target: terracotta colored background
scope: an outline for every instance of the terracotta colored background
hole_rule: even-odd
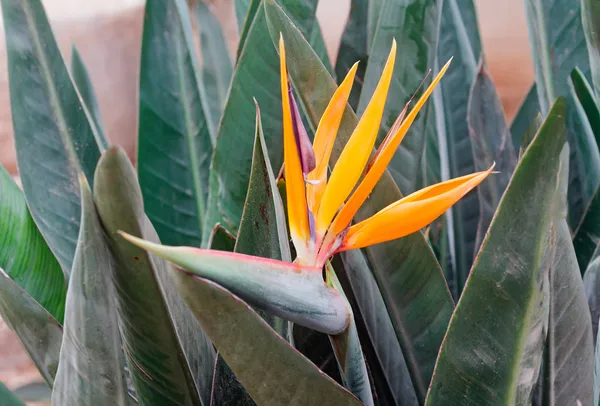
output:
[[[67,60],[70,56],[71,44],[76,44],[88,68],[99,98],[100,109],[108,136],[113,143],[122,145],[133,155],[135,146],[137,111],[136,97],[142,22],[142,0],[45,0],[44,2],[60,45]],[[523,0],[506,0],[502,1],[476,0],[479,16],[479,21],[488,67],[497,86],[508,119],[511,119],[533,80],[533,71],[527,34]],[[0,319],[0,380],[12,389],[30,381],[42,380],[8,327]],[[4,38],[2,32],[0,40],[0,161],[11,173],[16,174],[16,167],[9,106],[8,83]],[[318,12],[319,20],[328,24],[321,24],[330,56],[334,59],[349,9],[349,0],[320,0]],[[232,0],[213,0],[213,9],[225,26],[231,52],[235,50],[237,39],[235,17],[233,11]]]

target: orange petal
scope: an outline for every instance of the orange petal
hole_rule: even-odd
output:
[[[489,170],[468,175],[433,185],[418,191],[386,207],[370,218],[351,227],[339,251],[359,248],[399,238],[414,233],[431,223],[465,195],[474,188],[490,174],[493,168],[493,164]]]
[[[314,214],[318,210],[320,201],[325,189],[327,182],[327,172],[328,164],[331,153],[337,134],[341,120],[343,116],[352,87],[358,65],[358,61],[352,67],[332,97],[325,111],[322,116],[315,134],[313,146],[316,159],[316,168],[308,175],[307,179],[313,183],[307,183],[307,199],[309,208]]]
[[[285,49],[282,36],[280,36],[279,46],[280,54],[280,67],[283,120],[284,152],[284,160],[288,214],[290,233],[299,258],[306,258],[307,252],[307,245],[310,239],[310,234],[306,202],[304,181],[298,149],[296,144],[291,113],[288,89],[289,88],[285,54]]]
[[[384,108],[386,98],[392,75],[396,52],[396,44],[395,39],[379,82],[369,103],[354,131],[341,154],[332,172],[321,202],[316,220],[317,239],[322,237],[327,230],[334,216],[342,204],[352,191],[360,177],[366,165],[375,142]]]
[[[379,148],[367,173],[344,207],[340,211],[333,224],[332,231],[335,234],[339,233],[349,224],[356,213],[377,183],[387,167],[402,140],[421,109],[447,70],[451,61],[448,61],[422,95],[413,108],[399,126],[392,126],[391,131],[396,131],[382,143],[383,148]]]

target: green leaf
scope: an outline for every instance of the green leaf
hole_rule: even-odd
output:
[[[0,403],[5,406],[25,406],[25,404],[7,388],[6,387],[1,381],[0,383]]]
[[[114,147],[107,150],[100,159],[95,178],[94,198],[100,218],[105,229],[110,249],[116,261],[115,270],[113,277],[116,288],[120,327],[126,356],[140,403],[148,405],[162,405],[168,402],[189,405],[209,404],[215,353],[211,343],[207,339],[199,325],[181,298],[168,275],[169,264],[130,244],[116,233],[121,230],[145,237],[153,241],[159,240],[144,212],[141,192],[137,183],[133,166],[122,149]]]
[[[97,98],[89,75],[82,58],[77,48],[73,44],[71,55],[71,72],[74,83],[83,101],[83,105],[90,116],[90,124],[94,126],[94,129],[98,136],[98,141],[99,147],[103,150],[109,147],[109,143],[102,122]]]
[[[153,243],[127,234],[122,234],[129,242],[173,263],[192,275],[208,279],[221,285],[250,303],[270,313],[310,328],[329,334],[338,334],[348,326],[349,309],[344,300],[337,291],[324,284],[320,268],[304,267],[287,262],[265,259],[259,257],[186,247],[171,247]]]
[[[61,323],[63,323],[66,293],[65,278],[61,268],[35,224],[31,216],[22,192],[14,182],[6,170],[0,164],[0,265],[12,280],[23,289]]]
[[[581,16],[590,60],[589,60],[592,79],[597,93],[600,93],[600,4],[595,0],[581,0]]]
[[[255,312],[246,303],[229,291],[217,284],[185,272],[171,270],[182,295],[225,360],[256,403],[262,405],[288,405],[312,404],[343,405],[360,405],[361,403],[348,392],[319,370],[316,366],[294,349],[282,338]]]
[[[544,259],[552,224],[559,216],[555,204],[560,163],[559,155],[566,141],[564,123],[566,107],[564,100],[559,100],[556,104],[520,162],[503,197],[452,318],[438,357],[435,371],[427,397],[426,405],[450,404],[459,406],[473,401],[479,405],[526,404],[536,381],[543,349],[543,329],[547,315],[544,304],[543,281],[547,280],[549,263]]]
[[[233,70],[231,56],[221,27],[219,22],[210,10],[207,4],[200,1],[195,5],[195,14],[199,29],[202,61],[202,79],[206,93],[208,104],[209,118],[212,122],[212,127],[217,129],[221,117],[227,96]]]
[[[345,281],[348,286],[346,292],[349,299],[354,298],[355,302],[353,309],[356,322],[360,326],[361,321],[365,324],[366,337],[361,337],[361,343],[364,349],[373,379],[377,397],[381,401],[384,392],[390,392],[391,398],[388,403],[415,406],[419,404],[412,383],[405,359],[380,290],[363,253],[359,250],[351,250],[340,254],[344,265],[337,275],[343,284]],[[368,350],[372,346],[373,355],[369,357]]]
[[[146,4],[142,45],[139,100],[138,173],[147,214],[161,239],[170,244],[199,246],[203,235],[203,221],[208,193],[208,175],[213,146],[213,124],[207,120],[208,112],[193,46],[192,33],[186,3],[182,0],[166,1],[158,0],[148,0]]]
[[[435,363],[436,357],[453,310],[453,303],[441,270],[435,256],[422,233],[415,233],[402,239],[370,247],[365,250],[405,357],[417,395],[422,401],[425,395]],[[280,31],[286,42],[289,72],[312,125],[316,126],[336,88],[336,84],[310,47],[275,2],[268,1],[266,7],[272,41],[278,41]],[[386,171],[357,216],[358,221],[371,216],[388,204],[399,200],[402,196],[390,175]],[[332,153],[332,166],[335,162],[357,123],[357,116],[347,106]]]
[[[337,335],[329,335],[339,367],[341,376],[345,387],[350,391],[366,406],[373,406],[374,402],[364,356],[359,339],[355,320],[352,311],[350,311],[349,324],[345,330]],[[344,295],[342,287],[329,261],[326,265],[326,270],[327,280],[329,284]],[[349,308],[350,303],[346,302]]]
[[[475,254],[479,248],[502,196],[509,182],[517,163],[517,157],[511,139],[511,135],[506,123],[503,109],[491,77],[484,64],[480,62],[477,75],[473,83],[469,97],[468,108],[468,124],[474,167],[474,171],[485,171],[495,164],[495,170],[499,172],[490,177],[477,188],[479,207],[479,220],[477,228],[477,236],[475,244]]]
[[[231,234],[223,227],[219,224],[216,224],[212,231],[210,236],[208,245],[210,249],[231,252],[233,252],[235,247],[236,242],[236,238]]]
[[[359,104],[358,112],[362,113],[368,104],[378,82],[386,62],[393,39],[397,40],[397,59],[381,123],[378,142],[381,142],[401,111],[425,78],[430,68],[434,67],[435,55],[433,51],[437,45],[438,24],[440,12],[437,0],[430,0],[408,4],[402,0],[385,0],[381,10],[381,16],[372,46],[369,52],[369,61],[366,71]],[[427,119],[430,106],[426,104],[398,148],[388,168],[399,187],[406,195],[413,192],[420,186],[421,160],[427,131],[434,131],[427,126],[435,125],[435,121]],[[427,84],[432,80],[428,77]]]
[[[236,0],[234,5],[238,26],[239,39],[236,60],[236,65],[239,60],[242,51],[247,39],[248,33],[258,10],[262,0]]]
[[[591,315],[593,337],[596,341],[598,334],[598,321],[600,317],[600,257],[596,253],[593,260],[588,265],[583,278],[584,287]]]
[[[113,260],[105,240],[88,185],[84,177],[81,181],[82,212],[81,227],[67,296],[64,336],[61,348],[59,365],[52,393],[52,403],[56,405],[127,405],[129,401],[124,373],[124,359],[118,325],[114,289],[112,282]]]
[[[335,74],[340,82],[346,75],[352,66],[357,62],[359,63],[351,93],[349,97],[349,104],[355,109],[357,109],[367,64],[369,47],[368,44],[368,12],[370,0],[351,0],[350,13],[349,18],[344,30],[338,51],[338,55],[335,67]]]
[[[544,401],[546,405],[560,405],[591,404],[593,397],[594,361],[594,346],[592,336],[592,322],[577,262],[572,245],[566,218],[566,209],[562,218],[558,223],[552,233],[553,237],[551,244],[553,250],[552,265],[550,269],[550,312],[547,343],[547,354],[544,365]]]
[[[576,255],[580,270],[583,276],[591,261],[594,257],[594,253],[600,244],[600,229],[599,225],[600,217],[600,186],[586,210],[586,212],[580,224],[575,231],[573,235],[573,242],[575,249]]]
[[[80,212],[80,202],[77,173],[83,172],[90,183],[99,155],[99,139],[88,119],[61,55],[40,0],[1,0],[6,41],[12,118],[20,177],[31,214],[39,229],[67,276],[71,269],[79,230]]]
[[[569,84],[571,88],[575,93],[580,104],[585,112],[588,122],[589,122],[596,140],[596,145],[600,144],[599,140],[600,136],[600,109],[594,92],[583,73],[579,68],[576,68],[570,73]]]
[[[213,384],[211,394],[211,405],[230,405],[228,404],[239,406],[254,406],[255,403],[224,360],[218,353],[214,371]]]
[[[20,287],[0,268],[0,316],[16,334],[29,356],[48,385],[52,387],[59,362],[60,349],[63,335],[61,326],[53,316],[38,303],[24,290]]]
[[[519,160],[521,159],[525,152],[527,148],[533,140],[539,129],[543,124],[544,120],[541,113],[537,112],[533,120],[523,135],[521,140],[521,144],[519,150]]]
[[[44,402],[48,403],[51,401],[52,389],[44,382],[31,382],[19,387],[14,390],[14,394],[21,400],[25,402]]]
[[[568,78],[574,68],[579,67],[585,75],[589,74],[589,61],[581,18],[580,1],[572,0],[526,0],[526,8],[532,48],[538,96],[542,114],[547,114],[550,105],[557,96],[570,96]],[[577,226],[581,220],[585,208],[589,203],[595,190],[600,184],[600,154],[589,125],[582,117],[575,100],[569,97],[566,124],[571,154],[569,173],[569,225],[573,228]]]
[[[468,103],[472,85],[477,76],[477,64],[482,58],[482,54],[474,6],[472,0],[445,0],[442,6],[439,39],[437,50],[437,58],[440,65],[452,58],[452,63],[436,91],[441,93],[440,111],[444,132],[440,126],[437,133],[440,155],[442,178],[436,181],[443,181],[473,173],[476,169],[468,124]],[[474,258],[480,214],[478,193],[471,193],[455,204],[447,214],[448,254],[449,258],[442,260],[447,275],[455,297],[460,295]]]
[[[378,25],[383,5],[386,0],[369,0],[368,12],[367,31],[367,48],[370,49],[373,43]]]
[[[536,117],[541,111],[536,84],[534,83],[522,102],[511,124],[510,129],[514,148],[517,149],[521,148],[524,135],[530,127]]]

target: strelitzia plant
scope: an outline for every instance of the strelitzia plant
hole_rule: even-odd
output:
[[[331,99],[321,119],[312,144],[303,125],[298,105],[293,94],[287,69],[284,39],[280,36],[279,45],[284,147],[284,168],[289,231],[297,255],[293,267],[283,262],[253,258],[234,253],[225,253],[188,247],[172,247],[160,246],[124,233],[124,237],[133,243],[200,275],[212,279],[212,272],[206,272],[207,257],[228,257],[234,262],[253,260],[256,274],[277,268],[292,273],[300,274],[307,270],[314,272],[322,269],[330,258],[338,253],[400,238],[418,231],[431,223],[480,183],[492,172],[493,168],[433,185],[413,193],[387,206],[371,217],[351,226],[352,219],[383,174],[395,151],[425,103],[450,66],[450,60],[446,63],[409,112],[407,104],[376,152],[372,153],[393,71],[397,45],[394,40],[383,72],[373,96],[339,158],[328,177],[328,164],[337,133],[348,99],[358,65],[354,64]],[[321,330],[333,334],[341,332],[337,326],[321,326]],[[257,298],[244,292],[238,284],[236,291],[243,297]],[[265,297],[264,302],[272,301]],[[223,275],[216,279],[222,281]]]

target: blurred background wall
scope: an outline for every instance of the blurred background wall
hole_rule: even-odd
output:
[[[134,156],[137,119],[137,89],[143,10],[143,0],[43,0],[65,58],[69,61],[72,43],[76,45],[83,57],[98,95],[101,113],[107,133],[112,142],[123,145],[130,154]],[[497,86],[509,122],[533,81],[533,70],[528,41],[523,0],[475,0],[479,15],[479,22],[488,67]],[[0,380],[12,388],[32,381],[41,379],[10,331],[0,320]],[[4,34],[0,29],[0,161],[11,173],[16,174],[16,166],[10,112]],[[330,56],[334,60],[349,10],[350,0],[320,0],[318,14]],[[212,8],[224,26],[230,49],[233,54],[237,41],[236,23],[233,9],[233,0],[211,0]]]

